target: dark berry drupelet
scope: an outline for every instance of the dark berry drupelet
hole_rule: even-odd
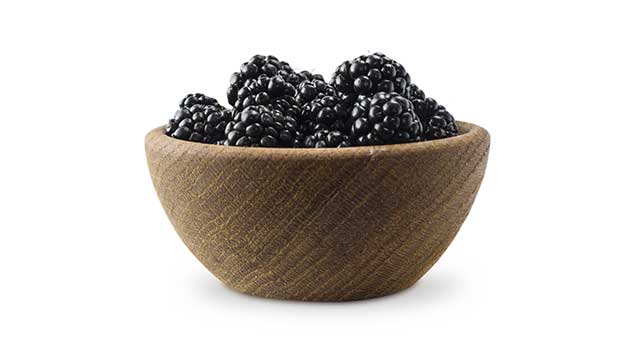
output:
[[[238,91],[243,87],[248,80],[254,80],[261,76],[265,76],[269,77],[276,76],[280,76],[285,80],[291,83],[296,84],[303,81],[306,78],[302,75],[296,74],[292,67],[286,61],[281,61],[274,56],[255,55],[248,61],[242,64],[239,72],[233,73],[230,80],[230,85],[227,91],[227,97],[229,104],[233,105],[236,103]]]
[[[338,148],[343,147],[348,147],[352,146],[349,136],[339,131],[331,131],[322,129],[315,132],[314,134],[306,136],[305,137],[301,147],[308,148],[313,148],[336,147]]]
[[[297,102],[301,107],[313,100],[319,98],[326,96],[337,96],[338,94],[336,90],[330,85],[320,79],[315,79],[313,80],[306,80],[300,83],[297,87],[297,94],[295,98]]]
[[[411,83],[411,79],[409,75],[401,64],[381,53],[375,53],[371,55],[363,55],[353,60],[344,62],[337,68],[332,77],[330,82],[339,92],[347,94],[355,94],[370,95],[380,92],[395,92],[406,97],[407,88]]]
[[[309,135],[320,130],[326,130],[343,132],[347,131],[347,123],[349,119],[349,113],[351,109],[348,105],[345,105],[338,96],[326,95],[308,102],[302,109],[299,119],[299,131]]]
[[[351,115],[351,136],[354,144],[359,146],[403,143],[419,141],[423,132],[421,123],[414,112],[412,103],[404,97],[396,93],[379,92],[371,97],[360,97],[353,109]]]
[[[201,94],[190,94],[181,101],[180,108],[175,113],[174,118],[170,119],[165,128],[165,133],[172,137],[184,140],[214,144],[221,144],[221,141],[225,139],[224,131],[227,124],[232,118],[232,111],[224,108],[213,98],[207,97]]]
[[[421,121],[423,128],[423,140],[431,140],[450,137],[457,135],[458,131],[454,117],[446,110],[444,106],[440,105],[432,98],[426,97],[425,93],[414,84],[409,86],[409,93],[410,99],[414,107],[414,111]]]
[[[283,115],[280,111],[263,106],[250,106],[236,113],[232,122],[228,123],[225,130],[226,138],[223,145],[238,146],[269,147],[293,147],[297,129],[297,124],[295,119],[289,116]]]

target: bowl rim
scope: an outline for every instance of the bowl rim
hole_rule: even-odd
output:
[[[173,138],[164,134],[164,126],[157,127],[149,132],[144,139],[148,149],[150,144],[160,142],[167,145],[181,146],[183,150],[197,151],[201,153],[221,154],[225,155],[229,153],[257,158],[292,157],[307,157],[321,159],[328,156],[332,158],[363,156],[369,156],[375,154],[397,154],[421,152],[466,146],[470,143],[475,142],[482,138],[490,136],[484,128],[469,122],[455,121],[461,133],[456,136],[442,139],[427,141],[395,144],[338,148],[280,148],[227,146],[194,142]]]

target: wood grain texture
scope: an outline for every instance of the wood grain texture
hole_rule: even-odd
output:
[[[394,145],[333,149],[286,149],[227,147],[188,142],[166,137],[161,128],[150,131],[145,140],[148,165],[157,194],[173,226],[190,251],[223,283],[241,292],[263,297],[315,301],[347,301],[388,295],[411,286],[428,271],[452,241],[467,215],[482,181],[487,161],[490,141],[487,131],[473,124],[458,122],[462,135],[435,141]]]

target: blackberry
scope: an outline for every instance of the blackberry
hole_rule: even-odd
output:
[[[421,121],[423,125],[423,128],[429,117],[433,116],[437,110],[439,105],[434,99],[426,97],[425,93],[415,84],[411,84],[407,89],[408,93],[408,98],[412,103],[414,107],[414,111]]]
[[[280,101],[281,110],[286,110],[288,106],[292,106],[297,105],[294,97],[297,93],[296,88],[293,84],[287,82],[280,76],[275,76],[269,77],[265,76],[261,76],[254,80],[247,81],[245,85],[237,91],[237,99],[233,105],[236,110],[240,111],[248,106],[259,105],[267,105],[274,104],[279,100],[283,100],[288,104],[284,104]]]
[[[434,115],[433,115],[428,118],[422,119],[424,130],[423,136],[425,140],[432,140],[456,136],[458,133],[458,129],[456,125],[454,117],[441,105],[438,105],[437,109]]]
[[[407,96],[407,88],[411,83],[411,79],[409,75],[401,64],[381,53],[375,53],[371,55],[363,55],[350,61],[343,62],[335,71],[330,82],[338,91],[347,94],[355,94],[370,95],[380,92],[395,92],[403,96]]]
[[[205,95],[201,93],[195,93],[193,94],[189,94],[182,99],[179,105],[180,108],[191,108],[194,106],[214,106],[222,110],[224,107],[218,103],[216,99]],[[192,111],[196,112],[197,110]]]
[[[407,95],[406,97],[413,102],[413,100],[418,99],[425,100],[426,98],[425,92],[421,90],[417,85],[412,83],[407,88]]]
[[[412,103],[409,100],[397,93],[380,92],[370,97],[360,97],[353,109],[351,115],[351,134],[355,145],[376,145],[402,143],[419,141],[423,132],[421,122],[414,112]]]
[[[264,106],[259,105],[257,106],[249,106],[241,111],[236,113],[232,121],[228,123],[225,129],[226,138],[223,145],[238,146],[269,147],[293,147],[294,141],[296,136],[297,124],[295,119],[289,116],[283,115],[280,111]]]
[[[430,117],[434,115],[441,106],[432,98],[425,97],[424,99],[415,98],[411,100],[414,107],[414,111],[418,116],[423,123]]]
[[[288,81],[291,81],[296,84],[302,81],[304,77],[296,74],[288,63],[280,60],[274,56],[255,55],[248,61],[242,64],[239,72],[233,73],[230,79],[230,85],[227,91],[227,97],[229,104],[233,105],[236,103],[238,91],[244,86],[247,81],[256,79],[262,76],[272,77],[277,75]]]
[[[315,99],[323,97],[327,95],[333,96],[337,96],[337,91],[331,86],[322,80],[315,79],[313,80],[306,80],[300,83],[297,88],[297,94],[295,99],[299,105],[303,106],[309,102]]]
[[[432,98],[426,97],[425,93],[414,84],[409,87],[410,99],[414,107],[414,111],[419,118],[423,128],[423,136],[424,140],[431,140],[445,138],[454,136],[458,134],[458,130],[453,116],[448,112],[444,106],[440,105]]]
[[[174,118],[170,119],[165,128],[165,133],[170,136],[175,138],[184,140],[214,144],[218,144],[225,138],[224,134],[224,130],[227,124],[232,118],[232,114],[231,110],[225,109],[218,103],[216,99],[208,97],[202,94],[189,94],[180,102],[180,108],[175,113]]]
[[[317,130],[314,134],[306,136],[301,147],[310,148],[339,147],[348,147],[352,146],[348,135],[346,135],[339,131],[332,131],[321,129],[322,130]]]
[[[350,108],[343,103],[339,97],[328,95],[313,100],[307,103],[303,108],[299,119],[300,131],[307,135],[320,130],[330,130],[344,132],[346,129],[346,124],[349,118],[349,112]]]

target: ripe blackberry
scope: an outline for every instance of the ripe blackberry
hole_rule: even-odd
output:
[[[205,95],[201,93],[196,93],[194,94],[189,94],[182,99],[179,105],[179,108],[191,108],[194,106],[214,106],[222,110],[224,107],[218,103],[216,99]],[[197,113],[197,110],[192,111]]]
[[[308,135],[319,130],[329,130],[342,132],[346,131],[346,124],[349,118],[349,112],[350,108],[343,103],[339,97],[328,95],[313,100],[307,103],[303,108],[299,119],[300,131]]]
[[[355,145],[376,145],[402,143],[419,141],[423,132],[421,122],[414,112],[412,104],[409,100],[396,93],[379,92],[371,97],[360,97],[353,109],[351,115],[351,135]]]
[[[407,88],[407,96],[406,96],[409,100],[413,102],[413,100],[418,99],[425,100],[426,96],[424,92],[417,85],[412,83]]]
[[[414,107],[414,111],[421,121],[423,128],[423,140],[429,140],[440,139],[454,136],[458,134],[458,130],[453,116],[446,110],[444,106],[440,105],[432,98],[426,97],[423,91],[418,88],[414,83],[409,87],[410,99]]]
[[[226,139],[223,145],[238,146],[269,147],[293,147],[297,126],[296,120],[292,117],[283,115],[280,111],[264,106],[249,106],[241,111],[236,113],[232,121],[228,123],[225,129]]]
[[[326,96],[336,96],[337,92],[334,88],[322,80],[316,79],[312,80],[306,80],[300,83],[297,88],[297,94],[295,99],[300,106],[303,106],[312,100]]]
[[[435,114],[427,118],[423,119],[424,132],[423,136],[425,140],[432,140],[456,136],[458,133],[458,129],[456,125],[454,117],[441,105],[438,105],[438,109],[436,110]]]
[[[267,105],[275,103],[278,99],[284,99],[287,103],[296,104],[294,96],[296,95],[296,87],[292,84],[287,82],[280,76],[275,76],[269,77],[265,76],[261,76],[254,80],[247,81],[245,85],[237,91],[237,99],[233,105],[235,109],[239,111],[249,106],[256,105]]]
[[[345,61],[337,68],[332,77],[330,83],[340,92],[347,94],[357,94],[370,95],[380,92],[395,92],[406,97],[407,86],[411,85],[411,78],[403,66],[394,60],[381,53],[375,53],[371,55],[363,55],[350,61]]]
[[[245,85],[237,92],[237,99],[233,107],[238,111],[242,111],[246,107],[259,105],[266,106],[271,109],[276,110],[286,116],[298,118],[301,110],[294,96],[297,92],[295,86],[287,82],[280,76],[267,77],[261,76],[257,79],[247,81]]]
[[[273,77],[277,75],[283,77],[283,79],[295,82],[299,79],[297,82],[301,82],[304,77],[297,75],[288,63],[280,60],[274,56],[255,55],[248,61],[242,64],[239,72],[233,73],[230,79],[230,85],[227,91],[227,97],[229,104],[234,105],[237,100],[237,93],[245,84],[249,80],[254,80],[261,76]]]
[[[352,146],[348,135],[346,135],[339,131],[331,131],[322,129],[315,132],[314,134],[306,136],[301,147],[310,148],[339,147],[348,147]]]
[[[414,111],[422,121],[424,121],[435,114],[440,106],[433,98],[427,97],[423,99],[415,98],[411,100],[414,107]]]
[[[224,130],[227,124],[232,118],[231,110],[224,109],[215,99],[201,94],[189,94],[180,102],[180,108],[175,113],[174,118],[170,119],[165,128],[165,133],[170,136],[179,139],[213,144],[217,144],[224,139]]]

